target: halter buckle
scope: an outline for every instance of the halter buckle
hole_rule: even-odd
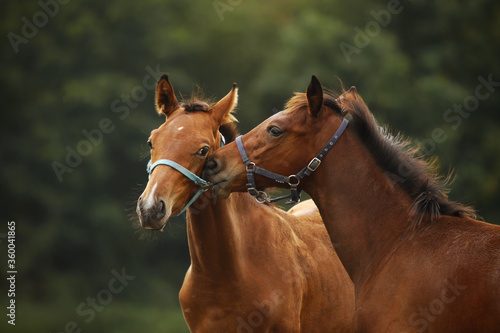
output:
[[[313,172],[318,168],[321,163],[321,160],[316,157],[314,157],[309,163],[306,168],[312,172]]]
[[[260,195],[260,191],[258,190],[254,187],[248,187],[247,190],[250,195],[256,197]]]

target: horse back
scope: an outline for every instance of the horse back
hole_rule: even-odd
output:
[[[413,233],[402,237],[386,260],[374,271],[372,275],[357,291],[355,322],[358,330],[363,331],[452,332],[500,332],[500,227],[475,220],[450,217],[443,217]]]

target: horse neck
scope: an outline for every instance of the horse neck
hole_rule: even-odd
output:
[[[409,197],[400,186],[392,182],[377,165],[372,156],[353,134],[346,131],[337,145],[325,158],[321,165],[304,184],[304,188],[312,197],[319,209],[335,249],[345,268],[355,285],[367,279],[371,274],[385,259],[397,245],[407,228],[411,203]]]
[[[189,248],[191,258],[192,270],[217,280],[231,278],[241,273],[244,264],[242,250],[245,245],[245,237],[254,237],[251,230],[245,231],[248,225],[245,221],[247,214],[234,214],[240,209],[246,208],[249,197],[246,193],[235,193],[225,200],[219,200],[215,203],[208,192],[195,203],[193,208],[188,209],[187,222],[187,229]]]

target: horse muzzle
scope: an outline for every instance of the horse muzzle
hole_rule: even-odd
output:
[[[145,204],[141,196],[138,200],[136,211],[140,221],[141,226],[146,229],[159,230],[165,226],[167,221],[171,214],[171,207],[166,207],[168,206],[163,199],[159,199],[152,204],[148,205]]]

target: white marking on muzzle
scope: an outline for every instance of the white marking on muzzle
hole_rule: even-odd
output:
[[[144,209],[150,209],[155,203],[154,195],[156,188],[158,184],[157,182],[156,182],[151,190],[149,195],[144,204]]]

